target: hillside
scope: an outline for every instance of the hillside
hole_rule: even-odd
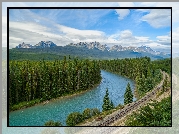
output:
[[[80,47],[72,46],[67,45],[67,46],[46,47],[44,48],[14,48],[9,50],[9,59],[12,60],[20,60],[27,59],[36,60],[43,59],[47,60],[60,59],[64,56],[78,57],[82,59],[86,58],[91,59],[114,59],[119,58],[117,59],[130,58],[142,57],[146,56],[149,57],[153,60],[166,58],[170,57],[166,55],[167,56],[154,55],[150,53],[144,52],[134,52],[133,50],[117,51],[100,50],[97,48],[89,49],[84,47]]]

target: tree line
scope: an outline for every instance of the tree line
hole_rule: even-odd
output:
[[[170,61],[170,59],[155,61],[150,61],[152,60],[148,57],[142,57],[140,58],[129,58],[121,59],[107,60],[103,60],[99,61],[100,67],[101,69],[118,74],[124,76],[125,76],[135,81],[137,93],[139,98],[143,97],[145,94],[146,93],[151,90],[160,82],[162,78],[161,69],[164,71],[166,70],[168,71],[171,69],[168,66],[171,66]],[[167,66],[167,70],[165,67],[165,66]],[[159,64],[161,65],[158,65]]]
[[[66,60],[65,56],[63,60],[49,61],[10,61],[9,64],[9,100],[10,108],[15,104],[32,101],[37,99],[40,101],[48,100],[50,99],[59,97],[63,95],[75,93],[84,90],[86,90],[93,87],[100,82],[101,79],[100,70],[99,64],[94,60],[91,61],[87,59],[85,60],[79,60],[75,58],[74,60]]]

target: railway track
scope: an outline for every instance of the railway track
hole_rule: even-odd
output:
[[[161,82],[151,91],[149,92],[143,97],[137,101],[129,104],[127,105],[121,110],[116,111],[111,114],[107,116],[103,119],[98,121],[95,120],[89,123],[83,124],[83,126],[108,126],[113,123],[117,120],[123,117],[133,110],[135,110],[144,104],[145,104],[156,95],[157,92],[162,89],[162,86],[165,78],[167,74],[164,72],[162,72],[163,76],[163,78]]]

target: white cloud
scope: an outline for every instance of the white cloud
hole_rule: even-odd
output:
[[[130,30],[123,30],[125,31],[121,31],[120,36],[121,39],[126,39],[133,38],[132,33]]]
[[[166,41],[164,42],[168,41],[171,42],[171,37],[169,35],[165,35],[163,36],[159,36],[155,37],[157,38],[159,42],[161,42]]]
[[[55,26],[58,32],[59,33],[53,33],[53,29],[49,29],[51,28],[45,26],[41,26],[40,24],[29,22],[10,22],[10,43],[10,47],[14,47],[21,43],[23,43],[19,41],[24,41],[25,43],[29,43],[33,45],[34,45],[40,41],[43,40],[50,40],[59,45],[63,46],[68,44],[72,42],[83,42],[95,41],[104,42],[104,41],[106,37],[104,33],[100,31],[92,30],[80,30],[72,28],[57,24]]]
[[[13,37],[9,37],[10,40],[19,41],[19,42],[23,40],[22,38]]]
[[[167,7],[165,6],[170,7],[172,7],[172,23],[178,23],[179,21],[179,16],[178,18],[179,14],[179,3],[177,2],[156,2],[156,7]]]
[[[28,10],[24,10],[25,12],[25,14],[19,15],[19,16],[29,18],[28,21],[23,21],[23,20],[19,22],[20,21],[13,22],[15,21],[10,21],[10,46],[13,47],[17,46],[17,45],[22,42],[18,42],[17,38],[20,37],[25,43],[29,43],[33,45],[34,45],[39,42],[37,41],[46,40],[50,40],[59,45],[63,46],[68,44],[72,42],[95,41],[104,42],[105,38],[106,38],[104,33],[100,31],[94,30],[80,30],[73,28],[68,27],[66,26],[60,25],[50,20],[43,17],[39,17],[35,14],[31,12]],[[19,19],[18,14],[20,12],[18,12],[14,14],[18,17],[15,17]],[[40,23],[37,22],[41,21]]]
[[[118,2],[119,6],[122,7],[134,7],[136,5],[132,2]]]
[[[136,11],[145,12],[149,12],[153,9],[136,9]]]
[[[148,23],[153,27],[157,28],[171,26],[171,10],[169,9],[136,9],[136,11],[146,12],[149,14],[144,15],[141,19],[142,21],[146,21]],[[119,6],[122,7],[140,7],[151,7],[151,6],[155,7],[162,6],[166,7],[166,5],[167,3],[153,2],[144,2],[140,3],[136,2],[137,3],[129,2],[118,2]],[[128,9],[116,9],[116,11],[119,16],[119,20],[121,20],[123,19],[130,14],[130,10]],[[179,16],[179,7],[178,5],[176,9],[173,13],[175,16]],[[176,5],[175,6],[176,8]]]
[[[136,38],[133,36],[131,31],[129,30],[125,30],[121,31],[115,34],[110,35],[108,39],[105,41],[111,44],[111,46],[113,42],[114,43],[117,45],[127,46],[132,45],[132,46],[136,45],[135,42],[136,42]]]
[[[73,28],[72,28],[65,26],[61,25],[57,25],[57,26],[59,29],[61,31],[66,34],[74,34],[86,36],[94,35],[95,36],[100,36],[105,33],[103,33],[103,32],[95,30],[80,30]]]
[[[149,41],[149,37],[144,37],[142,36],[138,37],[140,36],[135,36],[135,38],[142,42],[144,42]]]
[[[157,28],[171,26],[171,10],[169,9],[152,9],[149,14],[145,15],[141,18],[142,21],[146,21],[148,23],[153,27]]]
[[[146,43],[145,45],[150,47],[153,48],[158,49],[159,48],[163,48],[161,49],[166,48],[166,46],[156,42],[152,42],[150,43]],[[169,48],[171,47],[169,46],[168,46]]]
[[[130,12],[130,10],[128,9],[116,9],[117,14],[119,15],[118,19],[121,20],[125,18],[123,17],[126,17]]]
[[[9,29],[14,28],[21,30],[25,30],[24,29],[28,31],[38,32],[40,34],[44,34],[47,35],[45,34],[47,33],[43,32],[51,29],[44,26],[36,24],[38,23],[28,22],[9,22],[9,27],[11,28]]]
[[[154,43],[154,41],[150,40],[149,41],[149,37],[135,36],[133,35],[132,31],[128,30],[121,31],[108,37],[106,36],[104,32],[95,30],[81,30],[61,25],[57,24],[54,25],[54,26],[59,33],[53,33],[53,27],[51,30],[49,27],[45,26],[41,26],[41,25],[37,23],[28,22],[10,22],[10,32],[9,30],[10,36],[10,48],[14,47],[23,42],[28,43],[34,45],[43,40],[50,40],[57,44],[62,46],[66,45],[70,43],[87,42],[91,42],[96,41],[101,43],[102,44],[108,44],[112,45],[116,44],[124,46],[134,46],[138,47],[141,45],[146,45],[146,44],[153,48],[160,48],[158,47],[163,45],[161,44],[164,43],[169,40],[165,40],[165,36],[159,36],[156,38],[162,40],[162,43],[158,42]],[[169,37],[166,38],[169,39]]]
[[[171,32],[169,32],[168,35],[157,36],[156,39],[157,37],[157,42],[163,45],[170,46],[171,44]]]
[[[158,36],[155,38],[159,40],[153,41],[155,40],[150,40],[149,37],[139,36],[135,36],[131,33],[133,32],[129,30],[125,30],[123,31],[122,31],[116,34],[110,36],[109,40],[108,38],[108,43],[110,40],[110,42],[115,44],[117,45],[121,45],[125,47],[131,46],[136,47],[140,47],[138,46],[144,45],[150,47],[154,50],[158,51],[159,50],[166,51],[164,52],[170,53],[171,47],[170,33],[169,35],[166,35]],[[111,45],[113,45],[112,43]]]
[[[178,25],[179,27],[179,22],[178,24],[179,20],[179,16],[178,18],[179,14],[179,3],[177,2],[136,2],[135,4],[136,8],[137,6],[140,7],[167,7],[165,6],[169,7],[172,7],[172,23]]]
[[[123,17],[127,17],[125,16],[129,15],[130,11],[129,9],[116,9],[117,14],[119,15],[118,19],[121,20],[125,18]],[[132,2],[118,2],[119,6],[122,7],[134,7],[134,3]]]

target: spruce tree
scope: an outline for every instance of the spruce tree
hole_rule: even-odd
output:
[[[113,109],[114,109],[115,106],[114,105],[112,101],[112,99],[110,105],[112,110]]]
[[[103,111],[106,111],[111,109],[111,105],[109,97],[108,89],[106,89],[106,93],[103,100],[103,106],[102,104]]]
[[[124,96],[124,103],[125,105],[130,103],[133,102],[133,94],[129,83],[128,82]]]

